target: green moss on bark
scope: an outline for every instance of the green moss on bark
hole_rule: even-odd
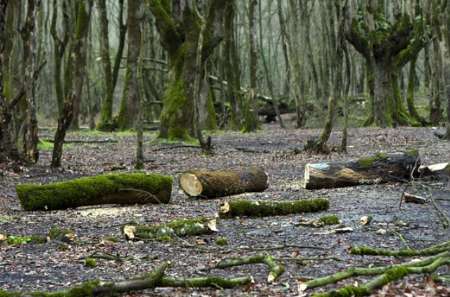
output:
[[[134,190],[141,191],[141,195],[147,194],[156,197],[163,203],[168,203],[170,199],[172,183],[172,177],[154,174],[136,173],[128,174],[112,174],[81,178],[63,182],[59,182],[45,185],[33,184],[21,184],[16,186],[16,190],[22,207],[26,210],[49,210],[64,209],[86,205],[102,204],[103,202],[108,203],[108,196],[116,195],[117,199],[111,199],[110,203],[115,203],[126,204],[126,199],[117,194],[125,196],[125,192]],[[140,201],[134,201],[135,204]]]
[[[377,153],[373,156],[365,157],[366,158],[361,158],[357,161],[360,168],[369,168],[373,166],[377,161],[385,161],[388,157],[389,156],[385,153]]]

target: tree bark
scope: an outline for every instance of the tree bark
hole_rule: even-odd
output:
[[[373,183],[408,181],[416,172],[420,165],[420,160],[417,151],[410,151],[410,152],[388,153],[379,153],[373,156],[362,158],[354,161],[344,162],[333,162],[325,163],[307,164],[305,168],[304,185],[305,189],[313,189],[330,188],[352,186],[364,184],[375,184]]]
[[[52,210],[72,208],[87,205],[110,204],[125,204],[168,203],[170,200],[172,185],[172,178],[154,174],[149,174],[135,173],[133,174],[112,174],[81,178],[63,182],[59,182],[45,185],[29,184],[21,184],[16,187],[18,197],[22,206],[26,210]]]
[[[215,171],[199,170],[189,171],[182,174],[180,178],[180,186],[187,195],[193,197],[213,198],[234,195],[247,192],[261,192],[268,188],[268,176],[262,168],[256,167],[245,168],[230,170],[219,170]]]
[[[124,88],[120,106],[120,110],[117,119],[117,125],[118,129],[123,130],[129,129],[134,127],[137,119],[136,115],[138,115],[139,109],[139,85],[137,76],[138,72],[138,66],[141,43],[141,25],[140,23],[143,17],[142,12],[141,1],[135,0],[130,0],[128,3],[128,19],[127,23],[128,27],[128,43],[127,66],[124,82]]]
[[[90,20],[92,1],[85,2],[81,0],[77,0],[74,4],[76,22],[73,29],[68,56],[68,60],[65,71],[65,81],[66,93],[62,112],[59,116],[58,121],[58,125],[54,139],[54,145],[51,164],[52,167],[60,167],[63,149],[64,140],[67,130],[70,126],[75,115],[74,110],[76,103],[81,100],[82,91],[84,80],[84,69],[86,61],[86,41]]]
[[[253,217],[277,216],[313,212],[326,211],[329,207],[329,201],[326,199],[319,198],[315,199],[300,200],[286,201],[273,201],[239,200],[232,200],[221,205],[219,212],[219,216],[223,218],[242,217],[242,216]]]

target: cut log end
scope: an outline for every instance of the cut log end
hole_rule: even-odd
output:
[[[194,197],[198,196],[203,192],[203,188],[202,184],[195,174],[189,173],[185,173],[181,175],[180,180],[180,185],[184,192],[188,195]]]

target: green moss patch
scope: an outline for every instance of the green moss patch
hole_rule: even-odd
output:
[[[84,261],[84,266],[91,268],[93,268],[97,266],[97,264],[96,259],[88,257]]]
[[[228,239],[225,237],[217,237],[215,241],[216,245],[220,246],[224,246],[228,245]]]
[[[128,174],[111,174],[87,177],[44,185],[34,184],[21,184],[16,186],[16,190],[22,207],[26,210],[51,210],[64,209],[87,205],[92,205],[108,203],[124,204],[147,203],[151,200],[157,200],[162,203],[168,203],[170,199],[172,184],[172,177],[154,174],[136,173],[130,173]],[[128,200],[126,194],[130,195],[132,191],[138,199]]]
[[[369,157],[362,158],[357,161],[360,168],[367,168],[371,167],[378,161],[382,161],[387,160],[388,156],[386,153],[377,153],[373,156],[369,156]]]
[[[320,222],[325,225],[336,225],[340,223],[340,222],[339,218],[335,215],[326,215],[328,216],[323,216],[319,218],[319,222]]]

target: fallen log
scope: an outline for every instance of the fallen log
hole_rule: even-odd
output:
[[[215,219],[200,217],[202,218],[186,219],[178,219],[164,224],[146,225],[138,225],[128,224],[123,226],[122,231],[127,240],[143,240],[147,239],[164,241],[173,239],[175,237],[193,236],[206,234],[210,234],[217,231]]]
[[[114,143],[118,143],[118,140],[109,138],[104,138],[106,139],[66,139],[65,138],[64,143],[81,144],[97,144]],[[51,143],[54,143],[54,139],[48,138],[46,138],[44,139],[41,140],[47,142]]]
[[[448,251],[450,248],[450,240],[445,242],[422,249],[411,249],[409,248],[397,250],[378,248],[369,247],[365,246],[359,246],[351,247],[350,253],[356,255],[372,255],[387,256],[402,257],[425,256],[435,255],[444,252]]]
[[[431,176],[440,177],[445,176],[450,177],[450,163],[437,163],[439,164],[435,164],[427,166],[420,166],[418,170],[420,175],[424,177]]]
[[[249,192],[261,192],[268,188],[268,176],[262,168],[258,167],[248,167],[239,169],[210,171],[206,170],[194,170],[183,173],[180,177],[180,187],[188,196],[195,197],[213,198],[226,196]]]
[[[266,264],[269,269],[269,272],[267,280],[270,284],[271,283],[276,280],[285,270],[284,266],[276,261],[276,259],[270,255],[260,254],[258,255],[242,257],[238,257],[226,259],[221,260],[216,266],[216,268],[222,268],[220,269],[236,266],[251,264]]]
[[[288,201],[263,201],[241,200],[233,200],[222,204],[219,210],[219,217],[225,218],[245,216],[252,217],[258,217],[273,216],[294,214],[310,212],[315,212],[327,210],[329,207],[329,200],[322,198],[318,198],[316,199]]]
[[[404,192],[402,196],[404,202],[407,203],[424,204],[426,204],[428,201],[429,200],[424,197],[423,197],[405,192]]]
[[[409,152],[387,153],[378,153],[372,156],[367,157],[352,161],[346,162],[314,163],[306,164],[304,178],[304,187],[307,189],[313,189],[330,188],[352,186],[364,184],[373,184],[378,183],[406,181],[410,179],[420,166],[420,159],[417,151],[407,151]]]
[[[125,205],[155,203],[167,203],[170,201],[172,185],[172,177],[154,174],[136,173],[125,173],[121,174],[110,174],[74,179],[69,181],[59,182],[44,185],[34,184],[21,184],[16,186],[17,195],[24,210],[54,210],[72,208],[83,206],[105,204],[121,204]]]

